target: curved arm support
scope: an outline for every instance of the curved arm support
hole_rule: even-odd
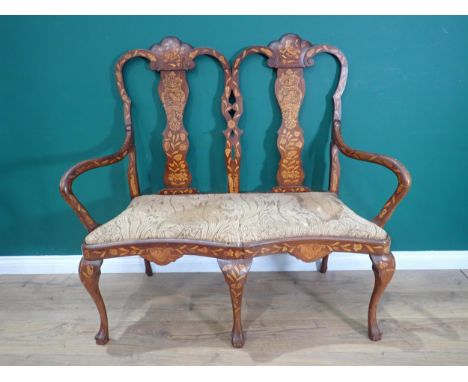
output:
[[[351,158],[377,164],[385,167],[392,171],[396,176],[398,180],[397,188],[374,219],[371,220],[376,224],[382,227],[385,225],[393,213],[396,207],[409,191],[411,184],[411,177],[409,171],[397,160],[387,156],[355,150],[346,145],[341,134],[341,123],[339,120],[335,120],[333,124],[333,142],[344,155]]]
[[[71,168],[62,176],[60,183],[60,192],[65,200],[75,212],[88,231],[94,230],[98,225],[83,205],[74,194],[72,190],[72,186],[75,179],[82,174],[92,169],[107,166],[118,162],[126,157],[131,149],[133,140],[131,132],[127,131],[125,142],[118,152],[104,157],[82,161]]]
[[[123,68],[128,61],[136,57],[142,57],[148,59],[153,65],[156,61],[156,56],[150,51],[140,49],[136,49],[128,52],[121,56],[115,67],[115,76],[119,94],[122,100],[126,133],[126,137],[123,145],[117,153],[100,158],[82,161],[67,171],[63,176],[60,183],[60,191],[64,199],[72,208],[88,231],[95,229],[98,225],[81,202],[77,199],[72,190],[72,185],[75,179],[80,175],[92,169],[110,165],[120,161],[128,155],[129,157],[128,176],[130,192],[132,198],[139,195],[139,188],[137,171],[136,166],[136,158],[131,117],[131,100],[126,90],[123,75]]]

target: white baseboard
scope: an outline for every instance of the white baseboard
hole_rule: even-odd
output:
[[[64,274],[77,273],[80,255],[65,255],[61,256],[0,256],[0,274]],[[432,269],[468,269],[468,250],[462,251],[394,251],[398,270],[411,269],[415,270]],[[305,263],[289,255],[272,255],[255,258],[252,267],[251,271],[317,271],[320,263]],[[215,259],[188,255],[166,266],[158,266],[153,263],[153,269],[157,272],[219,272],[219,268]],[[344,253],[339,252],[330,254],[328,269],[332,271],[337,270],[367,270],[371,268],[370,261],[367,255]],[[103,273],[144,273],[144,263],[141,257],[124,257],[105,260],[102,269]]]

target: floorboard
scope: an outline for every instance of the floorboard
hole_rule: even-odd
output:
[[[243,312],[247,341],[244,349],[232,349],[230,343],[232,317],[228,290],[221,273],[157,274],[152,278],[136,274],[104,274],[101,278],[101,289],[108,308],[111,341],[105,346],[96,346],[93,338],[98,326],[98,316],[94,305],[75,275],[42,275],[0,276],[0,365],[311,365],[468,365],[468,272],[459,270],[435,271],[397,271],[382,300],[378,316],[384,335],[380,342],[374,343],[367,339],[367,307],[373,284],[372,272],[353,271],[329,272],[324,275],[317,272],[250,273],[245,289]]]

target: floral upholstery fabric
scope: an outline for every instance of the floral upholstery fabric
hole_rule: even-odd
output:
[[[134,198],[126,210],[113,219],[92,231],[85,239],[85,244],[101,244],[156,239],[174,239],[199,240],[235,246],[241,246],[258,241],[310,236],[315,237],[340,237],[356,239],[368,239],[381,240],[386,238],[387,234],[383,229],[359,216],[339,200],[335,194],[326,192],[308,192],[304,193],[261,193],[174,195],[147,195]]]

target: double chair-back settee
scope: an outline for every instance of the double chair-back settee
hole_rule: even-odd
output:
[[[172,37],[164,39],[149,50],[139,49],[127,52],[116,63],[115,74],[118,90],[122,101],[126,136],[122,146],[116,154],[81,162],[65,173],[60,184],[61,193],[89,232],[82,245],[83,256],[79,266],[80,279],[94,301],[100,314],[100,327],[95,339],[99,345],[109,341],[107,313],[99,288],[100,269],[104,259],[127,256],[140,256],[144,259],[147,274],[152,275],[151,262],[162,265],[175,261],[184,255],[216,257],[229,288],[233,312],[232,345],[241,348],[244,343],[241,315],[243,288],[254,257],[273,254],[288,253],[305,262],[314,262],[321,259],[321,272],[326,273],[329,254],[336,251],[370,255],[375,282],[368,313],[368,331],[371,340],[379,340],[381,335],[376,318],[377,305],[395,270],[395,261],[390,249],[390,237],[383,228],[398,204],[408,192],[411,180],[408,171],[394,158],[352,149],[343,140],[341,132],[341,99],[347,81],[348,63],[342,52],[333,46],[312,44],[293,34],[288,34],[266,46],[255,46],[244,49],[231,64],[220,52],[209,48],[194,48]],[[243,99],[239,83],[239,70],[244,59],[253,53],[266,57],[268,66],[276,71],[275,94],[283,118],[278,131],[277,144],[280,156],[277,173],[277,185],[268,193],[240,193],[240,172],[242,133],[239,123],[243,112]],[[190,93],[186,75],[195,65],[196,58],[206,54],[218,61],[224,73],[224,88],[219,107],[226,121],[224,156],[228,181],[226,193],[201,194],[194,188],[187,158],[189,139],[183,122],[184,110]],[[165,188],[157,195],[141,195],[139,187],[130,98],[125,87],[123,71],[125,63],[137,57],[147,59],[150,69],[160,73],[158,92],[167,117],[162,147],[166,155],[164,179]],[[327,192],[314,192],[304,185],[304,171],[301,156],[305,141],[298,117],[306,89],[303,70],[313,65],[313,57],[321,53],[332,54],[340,64],[339,80],[333,95],[333,119],[331,129],[329,186]],[[357,214],[339,199],[340,153],[351,158],[384,166],[397,175],[397,188],[373,220],[367,220]],[[72,184],[78,176],[92,169],[113,164],[128,159],[128,183],[132,200],[129,206],[116,217],[100,226],[72,192]]]

